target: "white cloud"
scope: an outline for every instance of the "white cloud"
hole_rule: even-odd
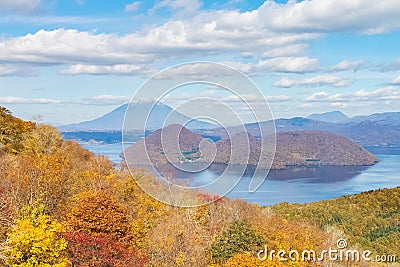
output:
[[[288,77],[285,77],[278,81],[274,83],[274,85],[279,87],[288,88],[298,85],[305,86],[315,86],[330,85],[334,87],[344,87],[349,85],[350,83],[351,82],[347,79],[341,78],[336,76],[324,75],[320,75],[314,77],[302,79],[303,80],[293,80]]]
[[[339,94],[331,95],[323,91],[322,91],[312,94],[312,95],[305,98],[306,101],[342,101],[346,100],[343,95],[344,94]]]
[[[256,103],[265,104],[265,101],[270,102],[286,102],[291,98],[288,96],[284,95],[268,96],[264,96],[264,99],[263,99],[256,95],[252,95],[249,94],[245,95],[239,95],[241,96],[235,95],[231,95],[224,98],[223,101],[233,103],[238,102],[242,103],[244,101],[251,103]]]
[[[273,48],[264,52],[262,55],[264,57],[277,57],[292,56],[296,56],[304,54],[305,50],[308,46],[307,44],[302,43],[300,44],[293,44],[281,47]]]
[[[276,96],[265,96],[265,99],[269,102],[286,102],[290,100],[290,97],[285,95],[280,95]]]
[[[24,98],[11,96],[7,96],[5,97],[0,97],[0,103],[7,104],[58,104],[62,102],[59,100],[48,98]]]
[[[367,91],[364,89],[359,90],[354,93],[354,97],[360,100],[372,100],[376,99],[383,100],[400,100],[400,92],[397,88],[393,86],[388,86],[390,87],[386,87],[378,89],[374,91]]]
[[[393,85],[400,85],[400,75],[398,76],[392,80],[390,84]]]
[[[366,91],[365,89],[361,89],[353,93],[347,94],[329,94],[323,91],[315,93],[310,96],[306,97],[305,100],[311,102],[331,102],[335,103],[350,102],[376,101],[381,101],[400,100],[400,92],[397,88],[393,86],[381,88],[371,91]]]
[[[380,71],[385,72],[392,71],[396,71],[400,70],[400,58],[392,62],[391,63],[379,66],[378,65],[376,69],[378,69]]]
[[[93,75],[102,75],[106,74],[123,75],[129,75],[140,74],[144,73],[142,66],[127,64],[119,64],[106,66],[96,65],[90,65],[79,64],[75,65],[71,65],[69,69],[61,71],[61,74],[68,75],[88,74]]]
[[[69,104],[92,105],[105,106],[120,105],[129,102],[131,98],[126,96],[104,95],[99,95],[97,96],[89,97],[79,100],[75,100],[67,102],[64,102],[57,99],[47,98],[28,98],[18,97],[12,96],[0,97],[0,103],[5,104]]]
[[[221,84],[227,85],[226,79],[228,78],[237,77],[238,75],[237,71],[229,67],[233,65],[228,63],[224,65],[222,64],[216,64],[212,63],[208,64],[207,62],[200,62],[202,63],[186,64],[180,65],[172,67],[165,71],[159,73],[152,77],[152,79],[156,80],[172,79],[179,80],[184,79],[188,77],[193,80],[206,80],[210,82],[220,79]]]
[[[384,0],[380,1],[372,0],[358,0],[354,1],[342,0],[310,0],[301,2],[293,1],[288,1],[287,5],[278,4],[273,1],[266,1],[259,10],[266,17],[269,24],[277,30],[312,32],[356,32],[370,34],[385,32],[400,28],[400,22],[397,17],[400,12],[400,6],[397,0]]]
[[[210,55],[251,55],[255,58],[262,56],[268,59],[243,65],[246,70],[257,72],[292,72],[296,73],[313,72],[318,68],[318,60],[302,56],[308,40],[315,39],[327,32],[348,32],[377,33],[400,28],[398,17],[400,6],[397,0],[358,0],[354,1],[342,0],[313,0],[298,2],[293,0],[285,4],[278,4],[271,0],[266,0],[263,5],[256,9],[242,12],[238,10],[199,10],[200,5],[198,0],[164,0],[154,4],[153,11],[165,7],[176,13],[172,18],[160,25],[146,27],[136,32],[124,35],[87,32],[70,29],[43,30],[33,33],[0,41],[0,62],[19,63],[60,64],[98,66],[120,65],[127,64],[152,66],[156,62],[173,58],[192,58],[199,55],[202,59]],[[40,0],[18,0],[12,1],[0,0],[0,9],[36,8]],[[334,70],[358,69],[360,62],[344,61],[333,67]],[[125,7],[127,11],[137,8],[139,2],[133,2]],[[116,74],[115,68],[106,69],[101,74]],[[70,72],[78,67],[72,66]],[[87,67],[80,70],[86,71]]]
[[[239,68],[244,72],[250,74],[261,74],[271,72],[294,73],[301,73],[314,72],[318,70],[319,63],[318,59],[314,58],[304,57],[278,57],[264,60],[262,60],[256,63],[238,64],[238,68]]]
[[[262,20],[257,11],[241,13],[237,11],[218,11],[200,12],[196,15],[189,18],[174,20],[172,19],[159,26],[136,32],[131,34],[121,35],[89,32],[72,29],[41,30],[35,33],[0,41],[0,62],[49,64],[94,65],[139,64],[150,66],[157,60],[164,60],[173,57],[191,57],[197,55],[203,58],[208,55],[213,55],[233,53],[240,54],[252,53],[255,57],[267,51],[295,43],[300,46],[300,42],[318,37],[318,35],[310,33],[272,33],[268,27],[263,27]],[[275,55],[280,54],[275,50]]]
[[[83,100],[79,102],[86,105],[95,105],[104,106],[119,105],[124,104],[130,101],[130,97],[124,96],[104,95],[100,95],[98,96],[90,97],[82,99]]]
[[[342,61],[336,65],[333,66],[329,69],[332,71],[345,71],[349,70],[358,71],[364,64],[365,66],[365,62],[360,60],[358,61],[353,61],[345,60],[343,61]]]
[[[332,102],[334,103],[330,103],[330,106],[337,108],[345,108],[349,106],[349,103],[337,102]]]
[[[14,11],[24,13],[28,13],[33,11],[39,7],[41,2],[40,0],[0,0],[0,11],[3,10]]]
[[[126,13],[133,12],[138,10],[141,4],[141,2],[140,1],[137,1],[133,2],[129,4],[128,3],[125,7],[125,11]]]
[[[11,65],[5,64],[4,65],[0,65],[0,76],[35,76],[36,74],[32,69],[25,67],[15,65]]]
[[[130,62],[145,62],[155,57],[148,55],[135,50],[132,42],[128,42],[122,37],[118,37],[112,34],[96,34],[89,32],[81,32],[74,30],[57,29],[52,31],[41,30],[33,34],[28,34],[22,37],[13,38],[0,43],[0,61],[5,61],[17,63],[74,64],[84,63],[115,64],[120,64]]]

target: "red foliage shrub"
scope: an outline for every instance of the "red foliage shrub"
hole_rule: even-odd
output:
[[[73,266],[80,267],[143,267],[147,262],[147,257],[137,250],[133,248],[127,247],[124,243],[117,241],[107,234],[95,234],[91,235],[81,232],[75,231],[77,232],[69,232],[64,235],[68,242],[67,252]]]

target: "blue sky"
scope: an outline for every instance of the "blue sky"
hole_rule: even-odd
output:
[[[397,0],[320,0],[298,1],[211,1],[189,0],[137,1],[55,0],[0,0],[0,105],[5,106],[18,116],[28,120],[39,113],[45,122],[58,123],[71,123],[93,119],[128,101],[140,85],[153,74],[169,66],[190,61],[202,60],[220,62],[236,68],[251,77],[257,84],[268,101],[275,117],[307,116],[312,113],[339,110],[350,116],[400,110],[400,52],[398,45],[400,38],[400,5]],[[188,89],[180,95],[171,95],[172,103],[177,103],[184,96],[188,98],[196,96]]]

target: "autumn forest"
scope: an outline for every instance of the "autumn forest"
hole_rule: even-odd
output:
[[[139,170],[130,174],[123,165],[115,169],[107,157],[92,154],[74,141],[64,141],[58,131],[51,126],[24,121],[13,116],[9,110],[0,107],[0,266],[26,267],[41,266],[52,267],[75,266],[79,267],[140,266],[204,266],[225,267],[244,266],[332,266],[352,265],[363,266],[380,265],[373,262],[330,262],[326,259],[318,263],[306,258],[295,261],[280,261],[276,257],[262,261],[257,258],[257,253],[267,245],[269,250],[314,250],[317,254],[330,247],[336,248],[338,239],[347,239],[349,249],[369,250],[375,255],[400,255],[400,188],[378,190],[332,200],[301,205],[282,203],[269,207],[263,207],[240,200],[218,198],[210,204],[191,208],[174,207],[161,203],[144,193],[135,182],[134,178],[145,180],[147,176]],[[215,197],[207,194],[187,195],[202,202]]]

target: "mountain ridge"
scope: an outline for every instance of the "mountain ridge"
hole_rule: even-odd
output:
[[[302,117],[295,117],[287,119],[283,118],[267,121],[248,123],[244,125],[247,131],[254,136],[259,137],[261,132],[260,126],[264,134],[271,134],[274,130],[280,132],[312,130],[323,131],[342,135],[355,141],[359,144],[365,146],[400,146],[400,112],[393,112],[375,113],[370,115],[360,116],[345,119],[338,122],[332,122],[332,120],[338,120],[347,116],[339,111],[334,111],[317,114],[312,114],[306,118]],[[130,131],[138,131],[135,135],[135,140],[143,136],[143,126],[146,125],[146,133],[155,131],[163,127],[167,118],[170,118],[166,126],[176,123],[182,125],[187,122],[192,121],[186,127],[204,136],[226,139],[227,133],[225,129],[218,128],[213,124],[196,120],[192,120],[186,115],[176,112],[170,107],[162,103],[158,103],[151,113],[148,120],[146,111],[150,110],[154,102],[150,101],[143,101],[131,106],[128,112],[128,117],[133,119],[125,121],[125,128],[123,129],[125,114],[128,104],[123,105],[104,115],[96,119],[82,123],[66,125],[57,127],[60,131],[71,133],[75,132],[77,134],[66,134],[71,138],[86,141],[89,132]],[[230,131],[237,134],[244,128],[241,126],[234,127],[229,127]]]

